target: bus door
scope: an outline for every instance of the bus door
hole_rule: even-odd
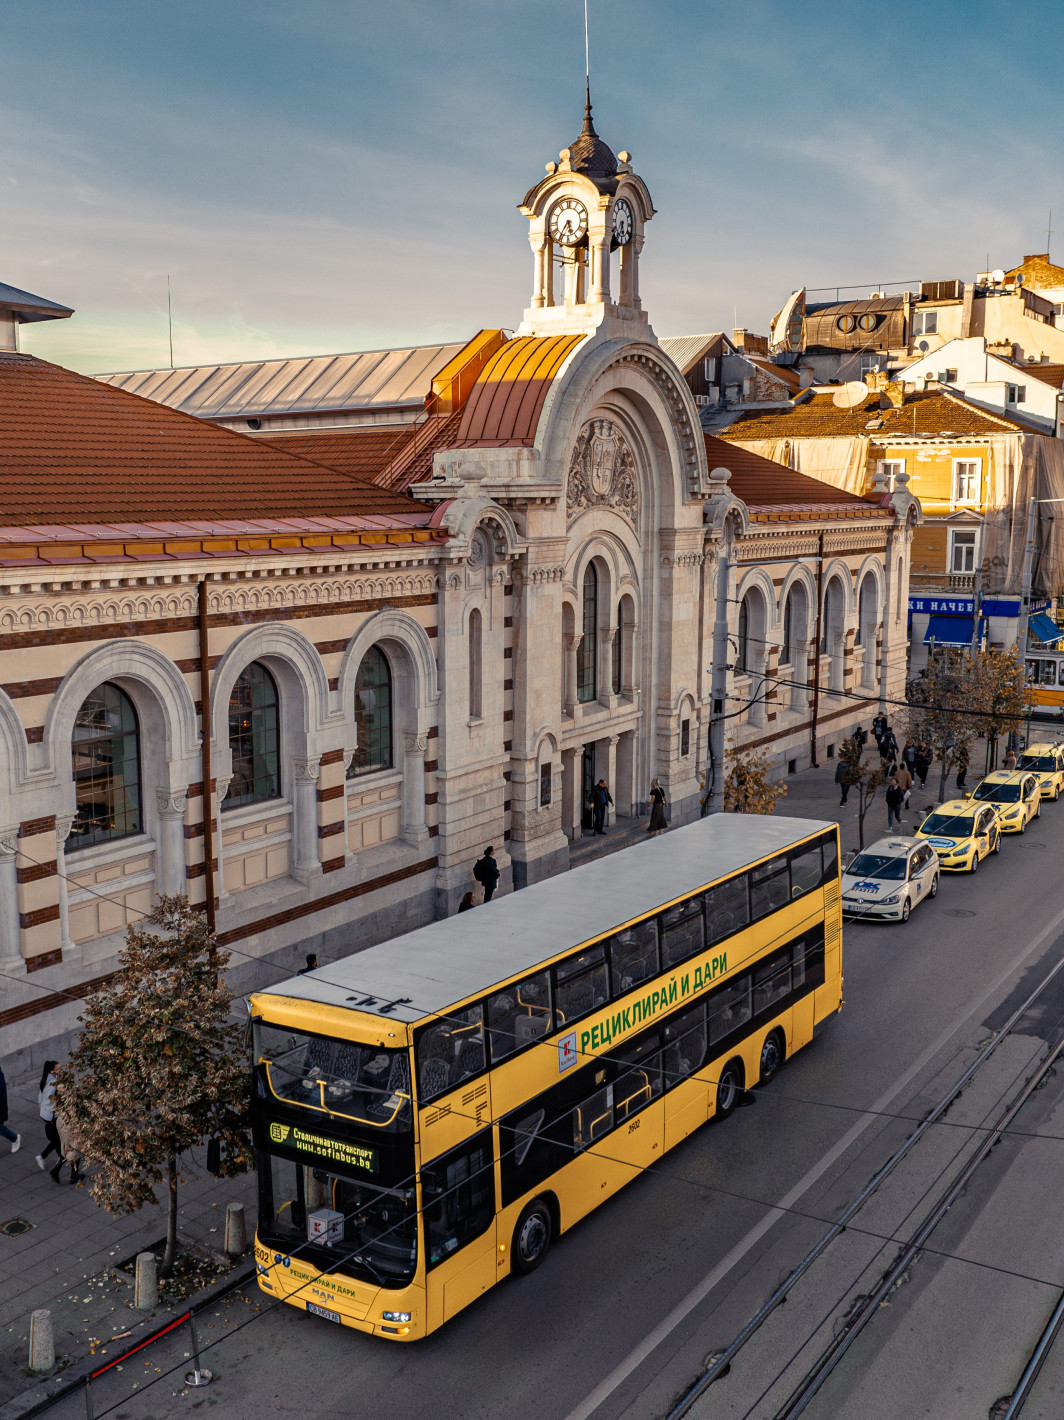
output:
[[[496,1200],[493,1131],[489,1128],[421,1168],[421,1176],[427,1282],[436,1324],[445,1321],[491,1287],[496,1279]]]

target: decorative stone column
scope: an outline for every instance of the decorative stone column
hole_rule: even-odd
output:
[[[579,760],[582,750],[578,747],[564,747],[562,751],[562,830],[570,840],[579,838],[582,809]]]
[[[70,936],[69,927],[68,883],[65,861],[65,842],[70,832],[76,815],[57,815],[55,828],[56,842],[56,869],[57,875],[61,949],[64,960],[69,957],[74,948],[74,944]]]
[[[7,976],[24,974],[25,964],[21,950],[21,932],[19,910],[17,869],[18,825],[0,830],[0,972],[7,974],[0,977],[0,991],[10,984]]]
[[[424,734],[413,733],[405,735],[405,751],[403,785],[403,820],[402,837],[405,842],[412,845],[420,845],[427,842],[429,835],[425,820],[425,757],[428,737]]]
[[[214,895],[219,904],[228,894],[224,881],[224,856],[223,837],[224,819],[222,808],[232,777],[232,773],[215,776],[215,796],[212,802],[208,791],[205,801],[205,812],[213,813],[215,830],[215,857],[217,866],[214,878]]]
[[[583,638],[582,632],[565,638],[566,659],[564,697],[564,713],[571,717],[575,717],[577,701],[577,686],[578,678],[577,663],[578,651]]]
[[[186,878],[184,844],[184,819],[187,799],[185,791],[172,792],[161,789],[156,794],[157,817],[156,888],[160,895],[175,896],[186,892]]]
[[[320,756],[296,757],[293,761],[294,778],[293,787],[293,825],[292,836],[294,860],[291,872],[297,880],[306,884],[321,874],[317,825],[317,786],[320,770]]]
[[[609,301],[609,283],[608,279],[610,246],[612,238],[612,230],[608,230],[589,252],[593,256],[591,301],[597,303],[605,303]]]
[[[620,738],[619,734],[607,737],[607,771],[606,775],[607,785],[614,800],[614,817],[619,811],[618,806],[617,763],[617,748]]]

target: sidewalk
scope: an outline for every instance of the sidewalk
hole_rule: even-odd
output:
[[[836,821],[840,826],[840,846],[845,862],[845,855],[859,846],[856,794],[851,789],[846,807],[840,807],[840,788],[833,782],[838,760],[823,760],[819,768],[807,770],[784,779],[788,792],[776,805],[776,816],[807,817]],[[916,780],[908,807],[902,811],[903,834],[913,834],[937,800],[939,766],[935,764],[929,772],[926,787],[922,788]],[[864,830],[865,846],[888,833],[884,789],[881,785],[866,812]],[[865,764],[879,762],[875,746],[865,752]],[[970,772],[968,778],[969,790],[979,781],[980,773]],[[952,772],[947,785],[947,797],[956,792]]]
[[[86,1188],[54,1183],[48,1173],[39,1169],[34,1158],[45,1142],[36,1106],[36,1081],[8,1081],[10,1126],[22,1134],[21,1150],[12,1157],[8,1142],[0,1139],[0,1404],[34,1383],[27,1374],[29,1319],[33,1309],[46,1306],[52,1311],[57,1359],[67,1362],[104,1349],[116,1335],[143,1324],[152,1315],[131,1310],[132,1284],[121,1274],[111,1276],[115,1265],[165,1236],[165,1212],[156,1206],[120,1218],[96,1206]],[[215,1180],[196,1163],[183,1170],[179,1196],[179,1233],[197,1243],[220,1251],[223,1247],[226,1205],[235,1201],[244,1203],[249,1243],[255,1227],[255,1175]],[[1,1231],[17,1219],[32,1225],[14,1237]],[[161,1303],[152,1326],[169,1313]]]

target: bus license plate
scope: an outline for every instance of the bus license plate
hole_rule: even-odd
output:
[[[324,1308],[313,1303],[307,1302],[306,1307],[308,1312],[322,1318],[341,1325],[342,1320],[340,1314]]]

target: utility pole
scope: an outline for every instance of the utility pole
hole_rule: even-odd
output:
[[[980,624],[982,593],[982,582],[983,568],[981,563],[976,569],[973,585],[973,617],[972,636],[971,640],[973,652],[979,649],[981,645]]]
[[[811,767],[818,767],[817,750],[817,734],[820,688],[820,671],[823,595],[824,535],[822,531],[818,538],[817,575],[816,581],[817,591],[817,610],[816,615],[813,654],[813,689],[812,710],[810,722],[810,757]]]
[[[709,755],[710,790],[709,813],[717,813],[723,810],[725,775],[725,729],[724,712],[727,694],[730,653],[728,627],[732,533],[726,519],[720,537],[715,594],[715,612],[712,649]]]
[[[1032,582],[1038,502],[1037,498],[1031,497],[1028,502],[1026,534],[1021,582],[1021,594],[1016,643],[1021,657],[1026,653]]]

